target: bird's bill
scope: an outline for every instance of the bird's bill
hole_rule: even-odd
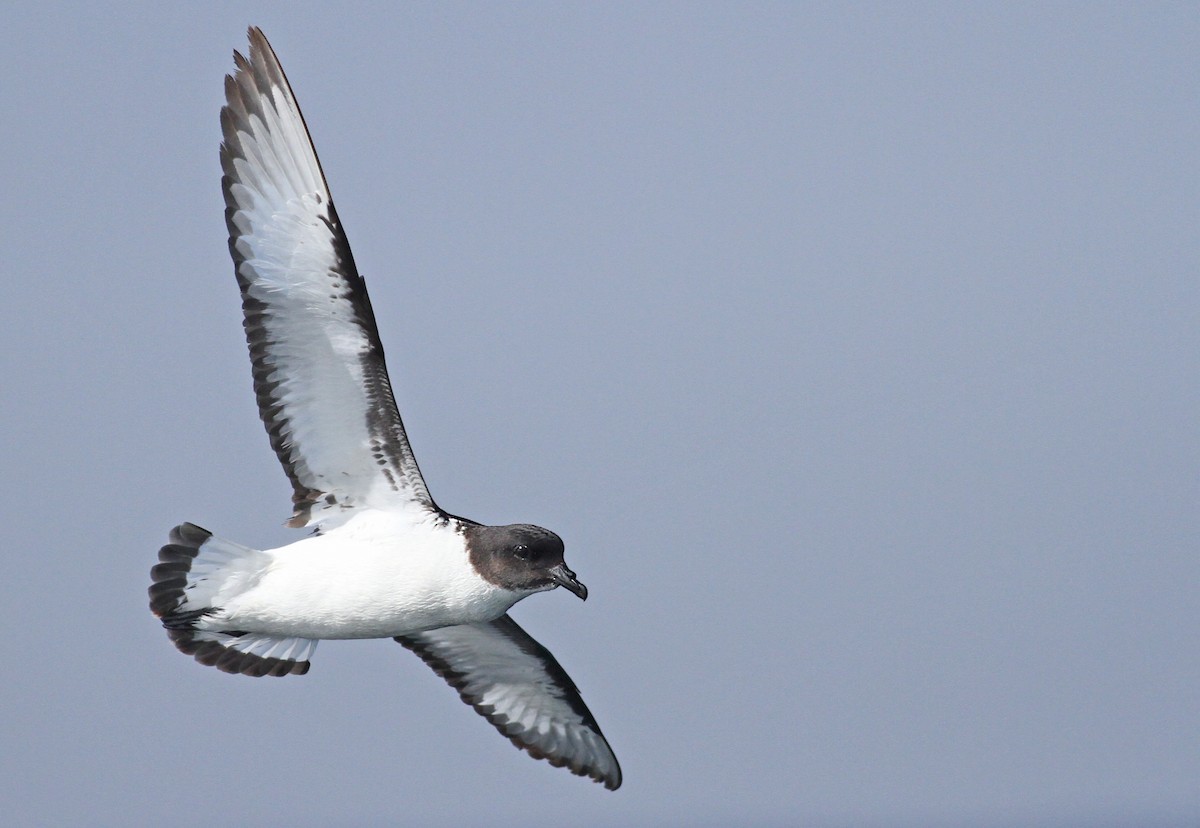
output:
[[[548,570],[551,578],[556,585],[561,586],[567,589],[583,600],[587,600],[588,590],[576,577],[575,573],[570,570],[564,564],[560,564]]]

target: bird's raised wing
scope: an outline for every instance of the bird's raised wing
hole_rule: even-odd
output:
[[[570,677],[547,651],[506,615],[492,622],[450,626],[395,638],[421,658],[459,692],[459,696],[515,744],[533,756],[582,776],[587,776],[613,790],[621,785],[621,772],[616,758]]]
[[[221,111],[223,185],[230,249],[243,299],[244,321],[259,409],[273,447],[293,487],[294,513],[288,525],[301,526],[338,521],[351,510],[362,507],[437,510],[413,456],[393,395],[366,285],[357,271],[307,128],[279,61],[260,29],[249,29],[249,60],[235,51],[236,73],[225,78],[226,104]]]

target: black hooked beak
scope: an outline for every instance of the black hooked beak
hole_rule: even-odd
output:
[[[556,585],[564,587],[576,595],[582,600],[586,600],[588,593],[587,589],[576,577],[575,573],[570,570],[564,564],[560,564],[553,567],[549,570],[549,574],[552,580]]]

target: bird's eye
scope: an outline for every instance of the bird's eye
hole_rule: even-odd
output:
[[[532,550],[528,545],[522,544],[514,547],[513,552],[515,556],[522,560],[529,560],[533,554]]]

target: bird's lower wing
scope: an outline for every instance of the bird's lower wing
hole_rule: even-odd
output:
[[[458,625],[398,637],[394,639],[415,653],[457,690],[461,698],[515,744],[533,756],[592,779],[615,791],[621,784],[621,772],[616,757],[570,678],[549,652],[506,615],[489,623]]]

